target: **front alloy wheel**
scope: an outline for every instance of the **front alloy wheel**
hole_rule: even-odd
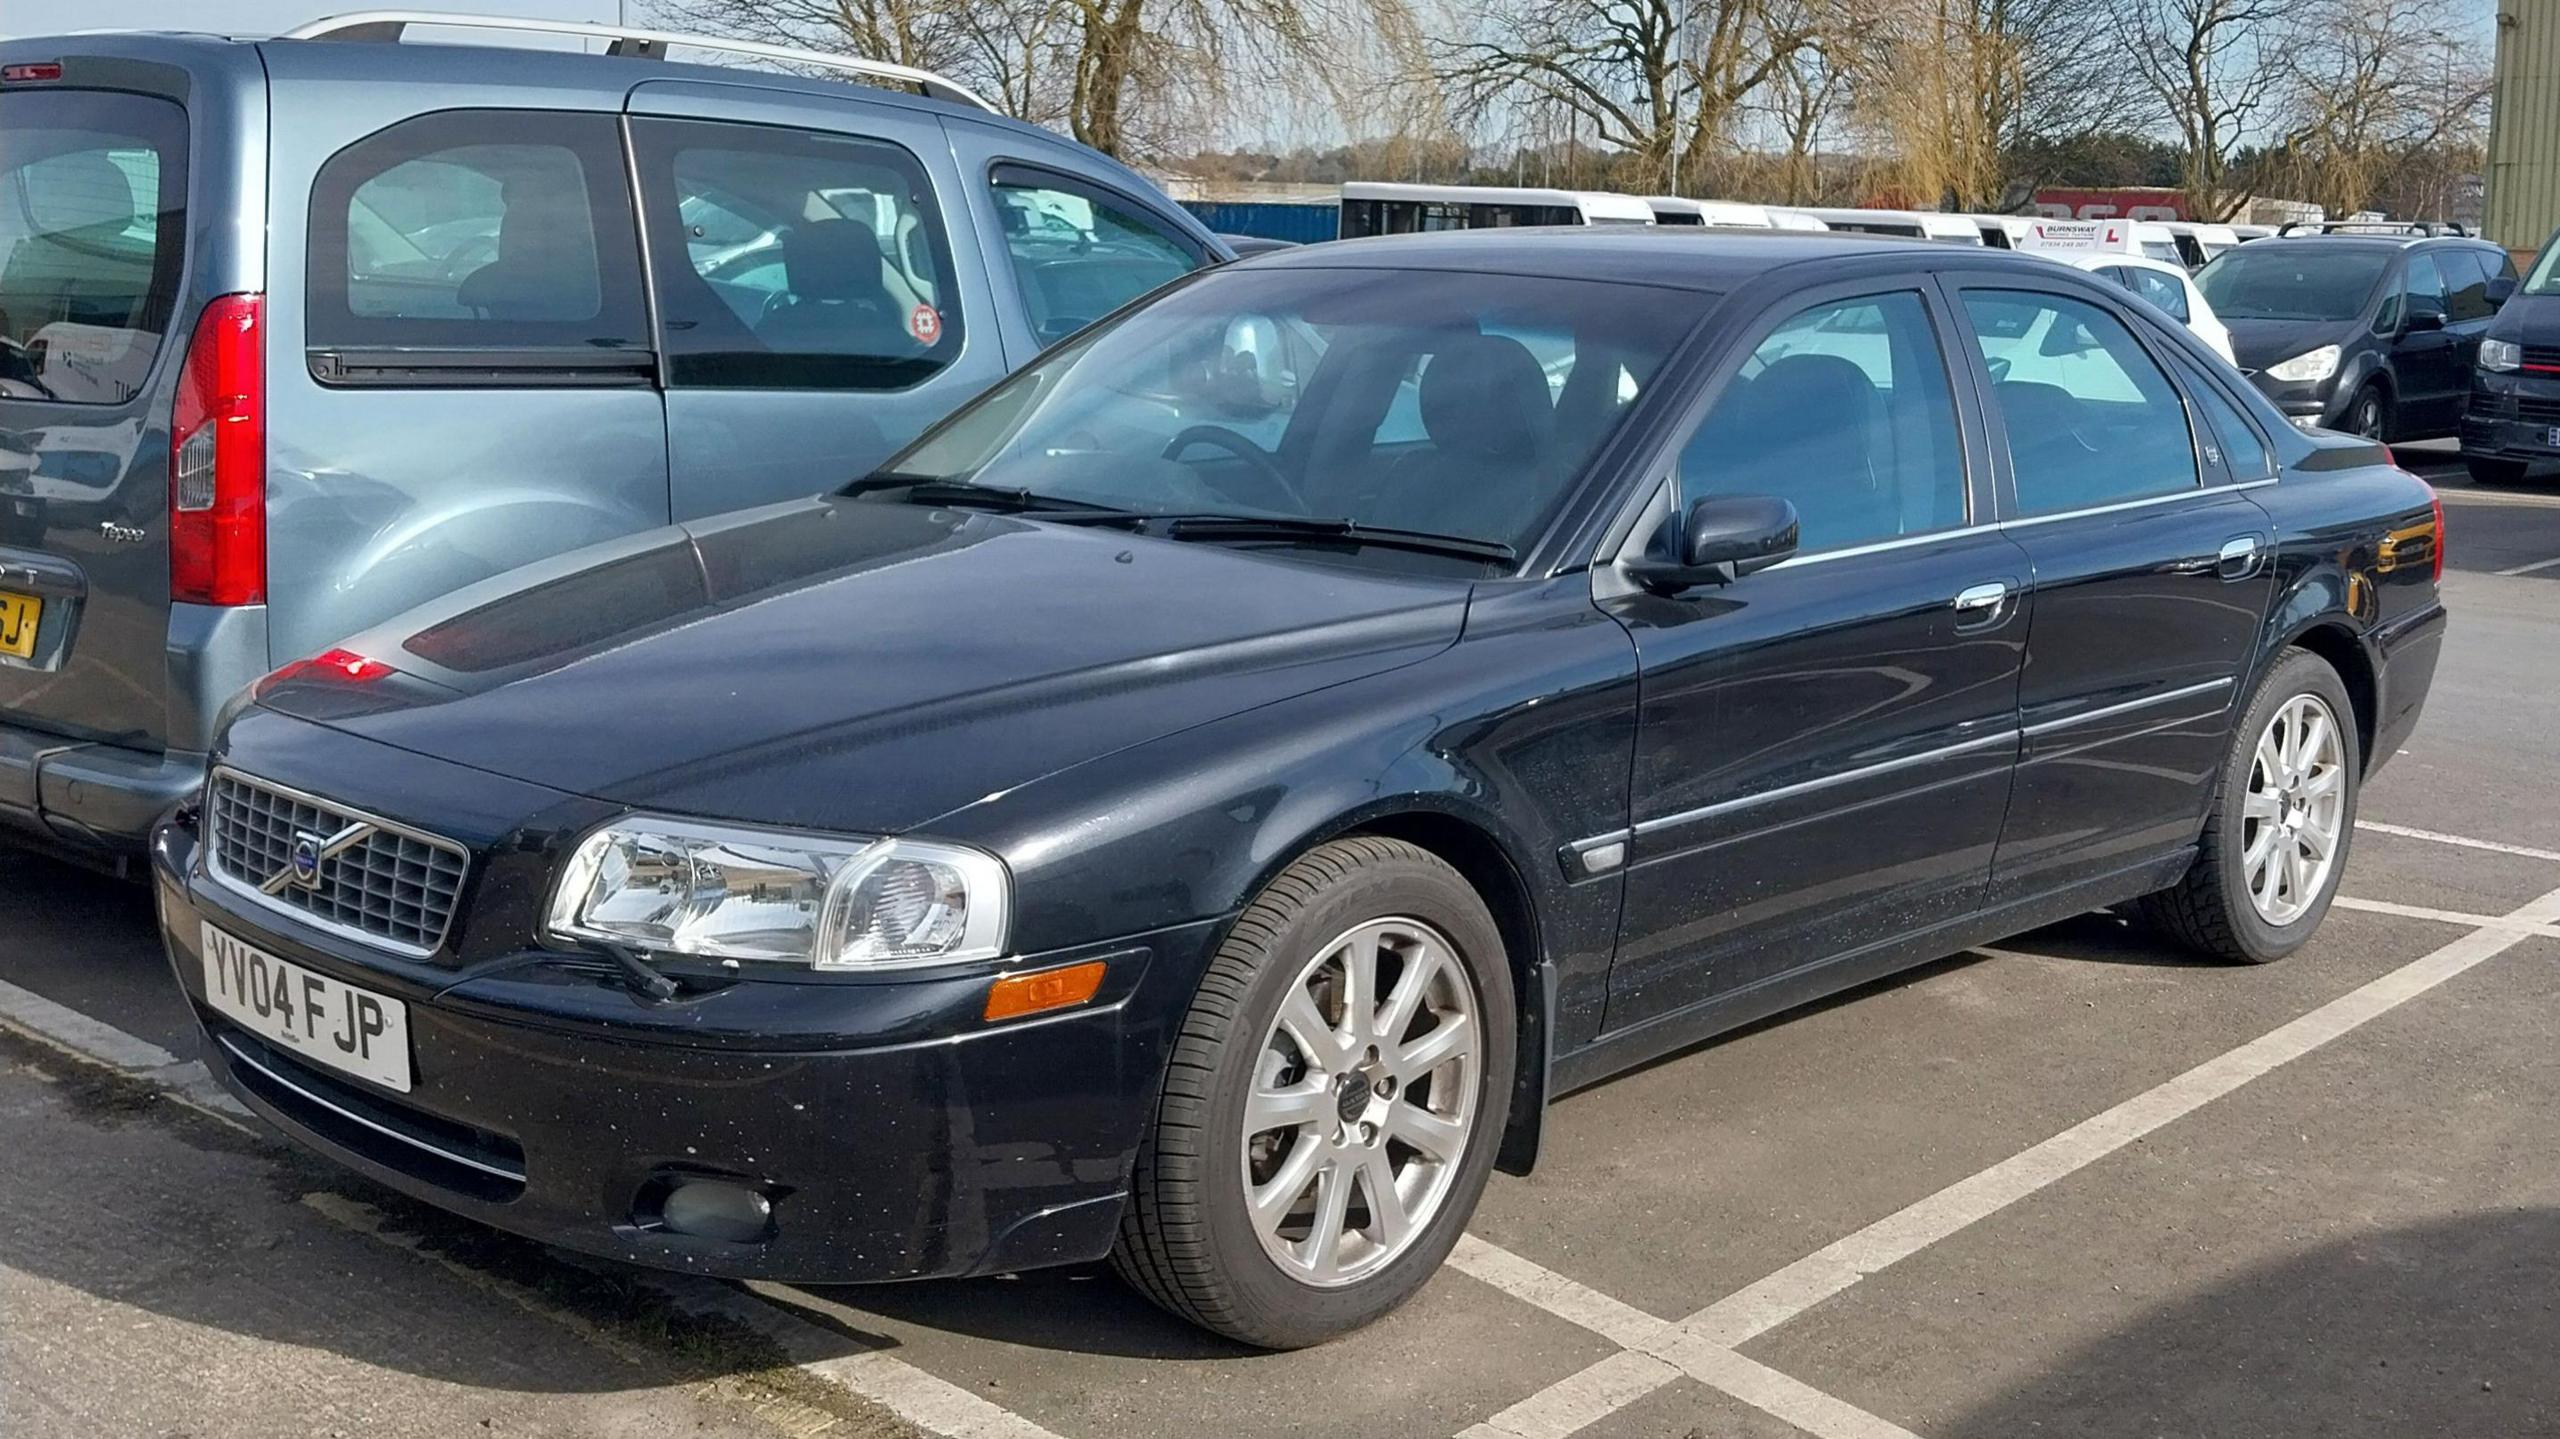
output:
[[[1443,1206],[1466,1151],[1476,1113],[1481,1046],[1475,989],[1448,941],[1417,918],[1397,916],[1361,924],[1323,947],[1291,984],[1263,1040],[1242,1126],[1244,1180],[1250,1212],[1266,1253],[1305,1283],[1326,1288],[1355,1283],[1401,1258]]]
[[[1184,1016],[1152,1122],[1138,1149],[1113,1264],[1126,1280],[1177,1316],[1264,1348],[1302,1348],[1349,1332],[1386,1314],[1419,1289],[1454,1247],[1485,1186],[1510,1108],[1516,1016],[1510,959],[1483,898],[1443,860],[1403,840],[1358,835],[1317,846],[1288,867],[1236,918]]]

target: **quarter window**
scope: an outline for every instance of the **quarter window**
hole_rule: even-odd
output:
[[[521,111],[453,111],[418,117],[359,141],[325,162],[314,182],[308,268],[308,338],[313,346],[360,348],[485,349],[557,348],[591,354],[599,347],[647,347],[637,248],[616,125],[609,116]]]
[[[638,120],[632,126],[656,271],[670,382],[681,387],[892,390],[922,382],[959,354],[963,331],[947,237],[928,179],[913,156],[895,145],[867,139],[721,122]]]
[[[140,391],[159,349],[172,309],[184,252],[187,132],[185,113],[174,103],[136,95],[66,91],[0,95],[0,288],[0,399],[48,399],[68,403],[121,404]]]
[[[2222,389],[2193,367],[2181,365],[2183,380],[2212,443],[2220,449],[2224,465],[2233,481],[2244,482],[2266,478],[2277,472],[2273,454],[2257,427],[2250,423]]]
[[[1133,299],[1199,267],[1206,255],[1190,240],[1109,192],[1024,167],[1000,166],[992,175],[993,198],[1023,301],[1042,345],[1052,344]]]
[[[2024,515],[2054,513],[2193,488],[2200,481],[2185,409],[2168,378],[2119,319],[2094,304],[2040,292],[1969,290],[1963,298],[2005,428],[2019,507]]]
[[[1760,342],[1692,435],[1680,457],[1680,485],[1684,505],[1709,495],[1757,494],[1782,497],[1796,505],[1804,550],[1833,549],[1961,525],[1965,518],[1965,474],[1948,376],[1927,307],[1916,293],[1898,292],[1820,304],[1792,315]]]

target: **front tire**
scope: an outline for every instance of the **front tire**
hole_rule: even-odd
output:
[[[2381,386],[2370,382],[2359,389],[2342,418],[2342,427],[2349,432],[2376,441],[2391,440],[2391,405]]]
[[[1177,1040],[1155,1117],[1139,1151],[1113,1264],[1126,1281],[1177,1316],[1245,1343],[1276,1350],[1306,1347],[1358,1329],[1396,1308],[1422,1286],[1455,1246],[1482,1193],[1509,1114],[1516,1021],[1509,958],[1484,901],[1448,864],[1404,841],[1364,836],[1325,843],[1293,863],[1244,911],[1209,967]]]
[[[2325,660],[2302,649],[2289,649],[2275,663],[2234,732],[2194,865],[2179,884],[2142,901],[2144,917],[2181,942],[2208,956],[2232,962],[2266,963],[2285,957],[2309,940],[2325,916],[2345,867],[2359,794],[2362,758],[2350,700],[2340,676]]]

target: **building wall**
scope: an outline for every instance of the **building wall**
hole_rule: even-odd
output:
[[[2560,223],[2560,0],[2499,0],[2489,169],[2486,179],[2486,235],[2522,255],[2537,250]]]

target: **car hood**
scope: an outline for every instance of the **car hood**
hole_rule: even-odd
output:
[[[1457,639],[1471,586],[1464,581],[1389,577],[1238,549],[877,501],[816,499],[653,532],[490,580],[347,643],[401,673],[356,681],[325,667],[269,684],[260,704],[391,745],[537,784],[642,808],[826,829],[900,831],[1093,757],[1265,704],[1421,659]]]
[[[2347,322],[2318,320],[2242,319],[2225,315],[2219,317],[2230,333],[2235,363],[2243,369],[2260,370],[2323,345],[2343,342],[2353,327]]]

